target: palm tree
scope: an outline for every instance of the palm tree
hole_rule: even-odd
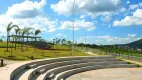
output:
[[[18,37],[19,35],[18,39],[19,43],[18,48],[20,48],[20,43],[21,45],[21,50],[22,48],[22,41],[21,37],[22,33],[22,29],[21,28],[18,32]]]
[[[42,32],[39,30],[35,30],[35,50],[36,48],[36,36],[40,33]]]
[[[22,30],[22,34],[21,34],[23,39],[23,43],[24,45],[24,35],[28,32],[29,32],[30,29],[34,29],[32,28],[25,28]],[[23,47],[23,45],[21,46]],[[23,48],[21,49],[23,50]]]
[[[67,43],[69,50],[72,43],[69,39],[67,42]]]
[[[15,50],[16,48],[16,42],[18,38],[17,35],[13,35],[13,40],[14,38],[13,43],[15,39]]]
[[[0,40],[2,42],[3,42],[3,38],[5,38],[5,36],[2,36]]]
[[[66,40],[64,39],[62,39],[61,42],[62,44],[62,48]]]
[[[36,41],[36,36],[40,33],[42,32],[39,30],[35,30],[35,43]]]
[[[53,39],[53,44],[55,44],[55,39]]]
[[[6,50],[8,53],[8,44],[10,31],[13,29],[11,28],[18,27],[17,25],[12,25],[12,23],[11,21],[8,25],[6,31],[7,29],[7,50]]]
[[[18,27],[19,28],[15,28],[15,33],[17,37],[15,40],[15,50],[16,48],[16,43],[18,38],[17,34],[20,33],[21,29]],[[20,39],[20,38],[19,37],[19,39]]]
[[[18,43],[19,41],[18,49],[20,46],[20,42],[23,42],[21,40],[21,36],[20,38],[22,31],[22,29],[19,29],[17,35],[18,33],[19,38],[18,36]]]
[[[27,38],[27,43],[26,49],[27,51],[28,42],[29,44],[28,38],[30,34],[33,34],[33,32],[26,31],[28,32],[26,32]],[[29,30],[30,30],[30,29],[29,28]]]

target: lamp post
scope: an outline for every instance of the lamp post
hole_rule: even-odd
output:
[[[73,25],[73,37],[72,50],[72,54],[71,54],[73,57],[74,49],[74,15],[73,17],[74,13],[74,6],[75,0],[73,2],[72,14],[73,20],[72,27]]]

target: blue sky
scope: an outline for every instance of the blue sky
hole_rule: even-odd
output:
[[[73,4],[73,0],[2,0],[0,4],[0,36],[6,35],[6,30],[5,30],[8,23],[13,22],[13,24],[18,24],[21,29],[25,27],[31,27],[37,29],[39,29],[43,32],[38,36],[42,36],[42,37],[47,40],[51,40],[54,38],[64,38],[70,40],[72,40],[72,27],[73,15],[75,20],[74,24],[75,30],[75,39],[78,43],[83,42],[85,42],[85,37],[86,35],[87,43],[102,44],[119,44],[128,43],[136,40],[141,39],[142,35],[141,36],[142,24],[142,1],[140,0],[75,0],[74,8],[72,12]],[[14,30],[10,33],[14,35]]]

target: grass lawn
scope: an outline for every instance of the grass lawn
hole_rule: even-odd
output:
[[[10,47],[9,50],[10,52],[5,52],[6,48],[0,48],[0,57],[3,58],[15,60],[31,60],[31,56],[33,56],[35,60],[36,59],[49,58],[62,57],[71,56],[71,49],[70,51],[67,47],[61,46],[54,46],[54,49],[57,48],[59,49],[57,50],[46,50],[36,49],[30,46],[28,46],[28,48],[27,52],[25,46],[24,49],[26,51],[22,52],[20,49],[16,49],[16,51],[13,47],[12,50],[12,55],[13,57],[12,58],[8,56],[11,56],[11,49]],[[74,56],[87,56],[89,55],[85,53],[80,51],[75,50],[74,52]],[[7,45],[4,43],[0,42],[4,45],[4,44]]]

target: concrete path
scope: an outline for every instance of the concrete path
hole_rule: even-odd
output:
[[[8,65],[20,62],[22,61],[16,61],[4,59],[4,64]],[[0,59],[1,61],[1,57]],[[1,62],[0,61],[0,63],[1,63]]]
[[[93,53],[90,51],[84,53],[94,56],[98,56],[98,55]]]
[[[79,73],[74,75],[66,79],[69,80],[142,80],[142,68],[113,68],[111,69],[105,69],[95,70]]]

